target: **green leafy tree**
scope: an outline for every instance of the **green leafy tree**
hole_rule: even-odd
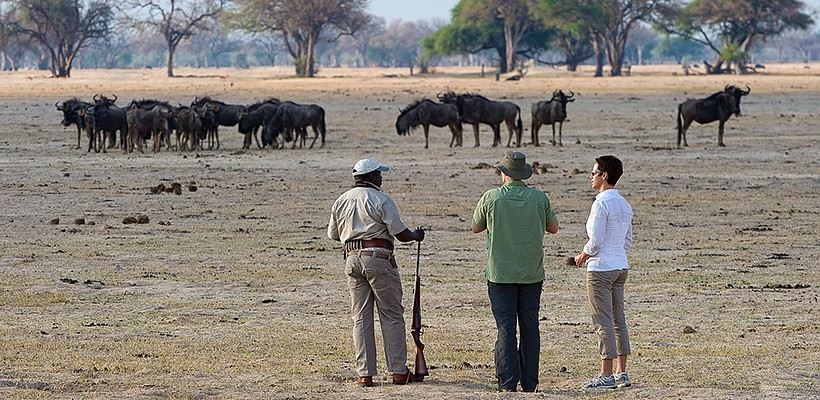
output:
[[[77,0],[22,0],[11,2],[3,2],[17,8],[19,12],[12,14],[14,19],[7,21],[7,26],[16,34],[26,36],[45,53],[50,61],[50,70],[53,77],[66,78],[70,76],[73,63],[78,54],[92,39],[107,36],[110,31],[109,26],[113,17],[113,10],[107,1],[86,2]]]
[[[536,50],[546,48],[553,34],[552,30],[545,28],[541,20],[534,16],[535,8],[535,0],[461,0],[452,10],[451,23],[441,28],[433,35],[424,41],[423,45],[429,54],[436,55],[475,53],[485,50],[495,50],[499,57],[499,68],[501,73],[510,72],[516,65],[516,58],[521,55],[529,56]]]
[[[581,14],[577,8],[577,4],[573,4],[564,0],[541,0],[536,3],[533,14],[542,21],[544,27],[553,27],[555,31],[555,37],[554,41],[565,54],[565,63],[568,71],[576,71],[579,64],[594,55],[591,37],[590,23],[588,19],[571,17]],[[574,5],[577,10],[571,10]]]
[[[293,57],[297,75],[312,78],[315,74],[315,50],[319,41],[334,41],[343,35],[352,35],[368,23],[371,17],[366,12],[367,0],[237,0],[237,9],[232,13],[231,22],[235,26],[252,33],[279,32],[289,53]]]
[[[669,33],[704,44],[717,56],[713,65],[708,65],[708,73],[721,73],[731,70],[732,63],[737,64],[736,73],[743,73],[747,71],[746,63],[753,47],[764,39],[782,34],[790,30],[805,30],[813,23],[811,16],[804,11],[806,7],[803,2],[795,0],[696,0],[685,5],[669,7],[662,10],[663,18],[658,25]]]

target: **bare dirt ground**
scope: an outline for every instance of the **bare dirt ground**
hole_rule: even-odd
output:
[[[71,79],[53,80],[36,70],[0,74],[0,255],[0,398],[108,399],[153,398],[591,398],[820,398],[820,323],[818,317],[820,238],[820,65],[768,65],[765,74],[746,76],[674,76],[679,67],[632,67],[633,77],[593,78],[589,69],[574,73],[537,68],[519,82],[496,81],[469,69],[441,69],[429,77],[408,76],[410,71],[327,69],[311,80],[289,78],[290,68],[177,70],[179,78],[165,78],[160,70],[75,71]],[[522,150],[541,167],[528,183],[547,192],[562,224],[558,235],[544,239],[546,276],[541,313],[541,393],[496,394],[492,353],[495,331],[484,283],[485,236],[472,234],[468,225],[479,195],[500,183],[492,168],[505,149],[492,147],[488,127],[483,127],[479,149],[467,128],[463,148],[448,148],[449,132],[433,127],[430,149],[423,149],[423,133],[399,138],[393,130],[398,107],[447,89],[475,92],[512,101],[522,106],[525,143],[529,143],[530,105],[558,89],[575,91],[561,148],[547,144],[549,127],[540,134],[544,147],[525,146]],[[422,246],[423,316],[429,379],[401,388],[388,384],[382,357],[376,388],[358,388],[354,383],[347,290],[339,244],[325,238],[329,205],[351,185],[350,167],[362,157],[373,157],[394,169],[385,174],[384,190],[395,199],[406,224],[429,229]],[[97,154],[76,149],[76,130],[62,127],[54,103],[75,96],[89,100],[95,93],[116,94],[122,106],[134,98],[159,98],[187,104],[199,94],[245,105],[271,96],[320,104],[327,109],[328,139],[325,148],[240,151],[242,137],[232,128],[221,129],[222,148],[195,153]],[[596,155],[615,154],[625,161],[626,173],[617,186],[635,208],[635,236],[627,294],[627,313],[633,351],[628,370],[636,385],[616,393],[585,393],[577,388],[597,371],[596,342],[588,314],[583,271],[563,263],[585,243],[584,223],[595,194],[586,178]],[[753,92],[742,100],[743,117],[728,120],[724,148],[717,147],[717,125],[693,126],[688,135],[690,148],[675,149],[675,106],[688,97],[704,97],[728,84],[749,85]],[[406,243],[397,248],[409,324],[415,247]],[[183,194],[151,194],[151,186],[182,182]],[[148,224],[124,224],[122,219],[140,214],[149,217]]]

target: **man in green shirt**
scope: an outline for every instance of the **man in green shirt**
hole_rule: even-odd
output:
[[[535,391],[538,385],[538,370],[540,350],[540,336],[538,324],[538,314],[544,274],[543,259],[543,239],[545,232],[557,234],[559,223],[545,193],[527,186],[523,181],[532,175],[532,166],[526,162],[526,157],[522,152],[508,151],[501,162],[495,165],[501,172],[503,186],[486,191],[477,204],[472,221],[472,230],[475,234],[487,230],[487,245],[488,257],[486,275],[492,311],[497,324],[498,334],[495,346],[495,364],[499,391],[516,391],[519,380],[523,391],[528,392]],[[520,345],[517,341],[516,324],[520,327]]]

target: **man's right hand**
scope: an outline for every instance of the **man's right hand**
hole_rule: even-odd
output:
[[[424,240],[425,236],[425,232],[423,228],[419,226],[419,228],[418,226],[414,232],[413,232],[415,237],[414,240],[420,242]]]

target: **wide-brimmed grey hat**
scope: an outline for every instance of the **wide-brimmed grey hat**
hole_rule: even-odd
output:
[[[522,152],[514,151],[507,151],[502,161],[496,164],[496,168],[500,169],[504,174],[512,178],[522,180],[527,179],[532,176],[533,171],[532,166],[526,162],[526,157]]]

